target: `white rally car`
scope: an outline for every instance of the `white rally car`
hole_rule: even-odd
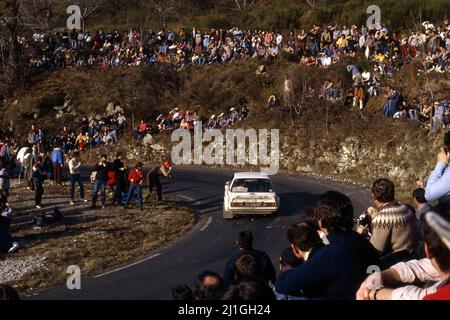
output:
[[[274,190],[272,181],[266,173],[236,173],[231,181],[227,182],[225,186],[223,217],[228,220],[233,218],[238,215],[249,214],[255,214],[268,215],[278,212],[280,205],[280,199]]]

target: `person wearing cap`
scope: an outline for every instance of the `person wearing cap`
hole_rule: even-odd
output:
[[[145,176],[143,172],[143,164],[140,162],[135,165],[137,166],[130,171],[129,178],[130,186],[127,199],[125,206],[125,209],[129,209],[128,208],[133,197],[136,191],[137,191],[138,194],[139,208],[142,212],[143,210],[143,206],[142,185],[145,180]]]
[[[149,200],[152,196],[153,190],[156,186],[158,198],[158,202],[163,200],[162,194],[163,195],[162,185],[160,180],[160,176],[162,176],[167,177],[171,179],[172,177],[171,173],[173,168],[172,163],[168,161],[166,161],[162,166],[156,167],[149,171],[147,178],[149,185],[149,193],[146,197],[146,200]]]
[[[450,208],[448,204],[436,207],[422,217],[421,230],[424,243],[426,258],[421,260],[413,260],[397,264],[385,271],[373,273],[362,284],[356,295],[358,300],[450,300]]]
[[[217,117],[214,115],[213,114],[209,120],[208,127],[207,125],[208,130],[218,129],[217,128]]]

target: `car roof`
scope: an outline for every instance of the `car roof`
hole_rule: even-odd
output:
[[[267,173],[261,172],[245,172],[243,173],[237,173],[234,175],[234,179],[270,179]]]

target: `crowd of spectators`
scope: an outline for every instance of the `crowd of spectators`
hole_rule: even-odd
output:
[[[301,64],[326,67],[339,62],[344,57],[355,58],[360,51],[366,58],[374,63],[374,71],[386,75],[390,75],[401,66],[412,61],[420,61],[424,63],[426,72],[434,71],[445,72],[448,67],[448,52],[450,44],[450,26],[447,22],[437,27],[428,22],[423,23],[422,30],[409,33],[399,33],[384,26],[369,29],[365,26],[358,27],[354,25],[350,27],[334,24],[327,26],[313,25],[311,29],[303,29],[298,32],[281,33],[272,31],[246,30],[236,27],[229,30],[219,29],[201,30],[195,29],[176,32],[169,30],[130,30],[126,32],[101,30],[93,32],[77,30],[57,32],[42,32],[36,31],[29,37],[20,37],[19,42],[25,55],[31,66],[47,70],[69,67],[92,68],[108,68],[122,66],[137,66],[143,64],[154,65],[160,63],[169,63],[180,66],[189,64],[196,65],[227,62],[249,58],[276,58],[283,50],[297,55]],[[5,53],[9,47],[5,37],[1,37]]]
[[[207,130],[222,129],[232,127],[247,119],[249,115],[249,110],[245,105],[240,107],[233,107],[229,110],[218,115],[213,114],[204,121],[197,113],[188,110],[184,111],[180,111],[180,108],[176,108],[170,111],[167,115],[161,114],[154,120],[156,121],[150,123],[144,120],[141,121],[133,131],[134,138],[143,139],[147,136],[156,134],[160,132],[179,129],[193,130],[197,124],[198,125]]]

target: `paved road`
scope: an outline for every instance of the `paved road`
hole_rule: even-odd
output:
[[[282,208],[280,214],[274,217],[265,217],[259,218],[243,217],[231,222],[222,220],[222,207],[225,182],[232,176],[233,171],[208,169],[181,169],[176,171],[176,179],[165,182],[164,187],[167,192],[192,205],[199,214],[199,222],[185,238],[160,250],[149,254],[147,258],[124,267],[113,269],[104,274],[82,279],[82,290],[70,291],[64,286],[51,289],[29,298],[35,299],[72,300],[86,299],[93,300],[163,300],[170,299],[171,288],[180,284],[192,285],[196,275],[205,270],[212,270],[221,273],[228,257],[235,251],[234,242],[237,233],[244,230],[253,231],[255,238],[255,247],[265,250],[271,257],[276,266],[278,261],[280,252],[287,247],[286,228],[297,221],[299,212],[307,205],[313,203],[319,195],[329,190],[337,190],[347,194],[352,198],[357,214],[367,208],[369,195],[366,191],[347,185],[305,177],[278,176],[273,178],[276,189],[281,195]]]

